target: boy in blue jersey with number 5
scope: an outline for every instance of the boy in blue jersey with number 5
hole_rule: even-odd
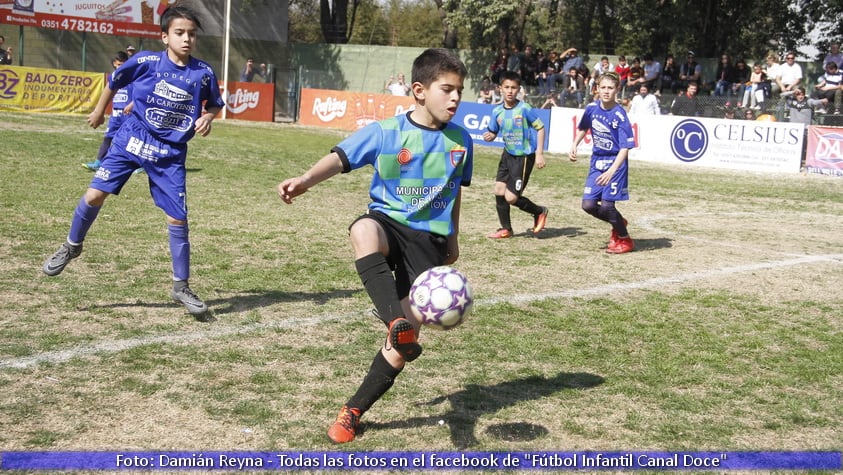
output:
[[[534,166],[540,169],[545,166],[543,151],[545,135],[545,126],[530,104],[517,100],[517,94],[521,86],[521,77],[517,72],[506,71],[501,74],[501,88],[503,96],[503,103],[495,107],[487,131],[483,134],[484,141],[493,141],[498,134],[502,135],[504,147],[498,167],[494,189],[496,208],[501,228],[487,236],[493,239],[504,239],[513,236],[510,212],[511,204],[534,217],[532,232],[537,235],[545,226],[548,212],[546,207],[537,205],[523,195]],[[538,133],[533,133],[534,128]]]
[[[196,134],[208,136],[214,118],[224,105],[215,73],[208,64],[190,56],[196,45],[198,31],[201,27],[198,17],[191,9],[175,3],[161,14],[162,41],[166,47],[162,52],[143,52],[135,54],[109,76],[107,85],[93,112],[86,119],[94,129],[102,124],[105,108],[119,90],[131,84],[133,109],[113,139],[110,147],[88,188],[75,210],[66,242],[43,264],[43,272],[51,276],[59,275],[69,262],[81,254],[84,240],[107,197],[118,194],[136,169],[143,168],[148,176],[150,190],[154,203],[165,212],[168,227],[173,276],[172,299],[185,306],[189,313],[198,317],[207,314],[208,307],[188,286],[190,258],[186,194],[186,166],[187,142]]]
[[[355,267],[379,317],[388,328],[385,343],[378,351],[358,390],[343,406],[335,422],[329,427],[328,436],[335,443],[351,442],[358,433],[360,416],[388,391],[406,363],[416,359],[423,351],[417,340],[420,324],[410,310],[408,294],[412,283],[419,274],[430,268],[455,262],[459,255],[458,240],[461,187],[470,185],[473,168],[472,138],[464,129],[450,122],[460,103],[467,71],[460,60],[444,49],[427,49],[413,61],[411,90],[416,100],[416,108],[405,114],[370,124],[342,141],[301,176],[284,180],[278,186],[278,195],[287,204],[315,185],[339,173],[346,173],[370,164],[374,169],[367,213],[357,218],[349,227],[349,234],[355,257]]]
[[[578,126],[578,130],[569,155],[570,161],[576,161],[578,144],[582,141],[588,131],[591,130],[593,147],[589,171],[585,185],[582,202],[582,207],[585,212],[612,225],[610,240],[605,252],[615,254],[630,252],[635,248],[627,229],[627,222],[615,206],[615,201],[629,200],[628,187],[628,151],[636,145],[631,125],[625,110],[615,101],[620,81],[618,74],[614,72],[606,72],[599,76],[597,82],[598,99],[587,105]]]

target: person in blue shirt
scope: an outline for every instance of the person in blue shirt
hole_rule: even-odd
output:
[[[473,141],[466,130],[451,122],[460,103],[467,71],[463,62],[445,49],[427,49],[415,59],[412,67],[411,92],[415,99],[415,108],[405,114],[369,124],[341,142],[302,175],[282,181],[277,188],[280,199],[288,204],[315,185],[339,173],[345,173],[370,165],[374,170],[369,192],[371,201],[365,214],[357,218],[348,228],[355,259],[355,267],[379,317],[387,327],[387,336],[356,393],[343,405],[335,421],[328,429],[328,437],[335,443],[350,443],[358,433],[361,416],[389,390],[406,363],[417,359],[422,349],[417,339],[421,323],[409,308],[409,290],[416,277],[430,268],[455,262],[459,255],[458,240],[462,187],[470,185],[473,168]]]
[[[484,141],[493,141],[498,134],[502,135],[504,146],[497,171],[494,192],[500,228],[487,236],[493,239],[504,239],[513,236],[510,212],[511,204],[534,217],[532,231],[535,235],[545,227],[549,208],[537,205],[523,195],[531,174],[533,167],[543,168],[546,164],[543,154],[543,147],[545,135],[545,126],[532,106],[516,98],[521,85],[521,77],[516,73],[508,71],[502,74],[501,88],[503,93],[503,103],[494,107],[487,131],[483,135]]]
[[[94,161],[82,163],[82,166],[88,170],[95,171],[100,167],[101,161],[107,152],[117,131],[128,116],[131,110],[131,95],[132,85],[130,84],[116,92],[112,101],[112,109],[105,133],[96,157]],[[118,51],[112,61],[113,70],[115,70],[128,60],[129,56],[125,51]],[[141,167],[136,170],[143,170]]]
[[[588,104],[578,125],[578,129],[569,155],[570,161],[576,161],[578,144],[582,141],[588,131],[591,131],[593,148],[589,170],[585,185],[582,202],[582,207],[585,212],[612,225],[612,231],[606,252],[616,254],[631,252],[634,248],[634,243],[627,230],[627,222],[615,206],[616,201],[628,200],[628,154],[630,149],[635,147],[635,141],[630,121],[625,111],[615,100],[620,81],[619,76],[613,72],[601,73],[597,80],[598,99]]]
[[[195,135],[208,136],[213,119],[225,104],[220,94],[217,77],[210,65],[191,56],[201,24],[195,12],[180,4],[173,4],[162,13],[160,22],[165,50],[158,52],[137,52],[109,76],[107,86],[87,121],[95,129],[103,123],[105,110],[119,90],[131,85],[133,109],[114,137],[112,143],[74,212],[67,239],[54,254],[47,259],[42,268],[45,274],[52,276],[60,274],[69,262],[81,254],[85,237],[108,196],[117,195],[135,170],[142,167],[147,174],[153,202],[166,213],[173,274],[172,299],[184,305],[191,315],[204,319],[209,307],[189,288],[190,252],[185,164],[188,141]]]

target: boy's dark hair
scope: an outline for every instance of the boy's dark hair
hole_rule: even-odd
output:
[[[418,82],[427,87],[440,77],[444,73],[453,73],[457,74],[464,79],[467,75],[467,70],[463,62],[457,57],[447,50],[442,48],[430,48],[421,53],[413,62],[411,78],[413,83]]]
[[[191,21],[196,25],[197,29],[201,30],[202,28],[198,15],[191,9],[181,3],[173,3],[161,14],[160,23],[162,32],[168,32],[170,24],[174,19],[181,18]]]
[[[500,77],[500,81],[501,85],[505,80],[515,81],[518,85],[521,85],[522,79],[519,73],[514,71],[503,71]]]
[[[118,51],[112,59],[112,61],[116,61],[125,62],[127,61],[129,57],[127,53],[124,51]]]

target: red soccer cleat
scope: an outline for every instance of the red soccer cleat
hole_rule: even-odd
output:
[[[355,437],[359,428],[360,411],[354,408],[350,408],[344,405],[340,411],[335,422],[329,428],[327,433],[329,438],[335,443],[339,444],[351,442]]]
[[[505,228],[499,228],[498,230],[488,235],[487,237],[493,239],[503,239],[512,237],[512,231],[509,230]]]

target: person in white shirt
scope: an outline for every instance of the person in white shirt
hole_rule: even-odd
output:
[[[410,86],[406,82],[404,73],[397,73],[397,79],[391,75],[386,84],[385,89],[389,90],[393,96],[409,96],[410,90]]]
[[[802,69],[800,65],[795,62],[795,53],[791,52],[785,56],[786,62],[780,66],[780,73],[777,79],[777,83],[782,93],[788,92],[792,93],[796,87],[800,85],[803,77]]]
[[[778,57],[774,53],[770,53],[765,57],[766,65],[764,70],[768,81],[771,83],[771,92],[773,96],[777,95],[781,93],[781,89],[779,85],[779,78],[781,74],[781,65],[778,61]]]
[[[634,116],[645,115],[660,115],[660,109],[657,97],[649,93],[649,88],[646,83],[639,86],[639,93],[632,100],[629,111],[629,114]]]

